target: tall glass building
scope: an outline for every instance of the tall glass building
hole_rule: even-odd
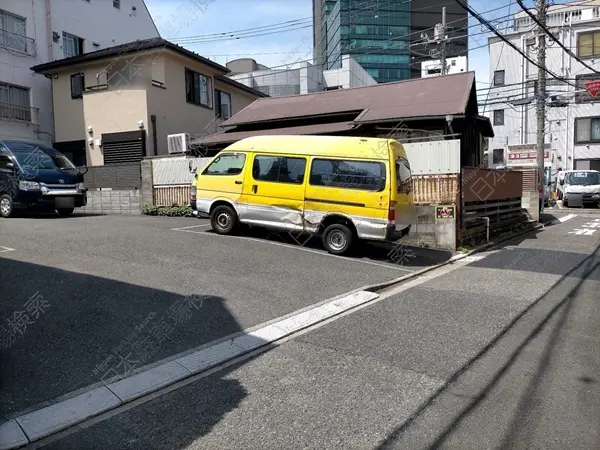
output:
[[[341,56],[348,53],[379,83],[392,82],[420,76],[420,61],[433,58],[429,56],[427,46],[421,45],[421,32],[427,32],[432,37],[435,24],[441,22],[442,3],[447,5],[447,21],[450,26],[449,34],[453,37],[458,36],[461,31],[465,38],[453,40],[448,53],[448,57],[466,55],[467,43],[467,13],[457,5],[452,6],[442,0],[313,0],[314,60],[323,70],[341,68]]]

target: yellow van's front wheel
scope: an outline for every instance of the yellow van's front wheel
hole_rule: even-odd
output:
[[[210,216],[211,220],[211,225],[214,231],[219,234],[232,234],[237,227],[238,223],[238,218],[236,213],[234,209],[229,206],[225,205],[218,206],[212,211]]]
[[[337,255],[347,254],[352,248],[354,241],[354,234],[349,228],[341,224],[332,224],[326,228],[322,236],[322,241],[323,245],[328,252]]]

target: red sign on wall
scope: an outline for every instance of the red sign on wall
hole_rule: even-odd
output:
[[[595,80],[597,81],[591,81],[584,83],[584,86],[589,93],[592,97],[596,97],[597,95],[600,91],[600,80]]]
[[[514,153],[509,153],[509,160],[520,160],[533,159],[537,159],[537,152],[516,152]],[[544,153],[544,158],[548,158],[549,156],[549,152],[547,151],[545,152]]]

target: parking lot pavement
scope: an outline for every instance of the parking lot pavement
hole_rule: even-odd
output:
[[[512,247],[488,254],[483,260],[446,267],[441,275],[407,287],[366,307],[289,340],[259,356],[226,368],[83,429],[42,448],[52,450],[121,448],[125,449],[304,448],[449,449],[493,448],[596,449],[600,440],[600,391],[598,387],[600,314],[596,305],[600,286],[600,239],[593,235],[568,235],[572,228],[586,223],[574,221],[522,238]],[[569,247],[577,238],[585,242],[588,247]],[[560,237],[566,242],[558,251],[555,244]]]
[[[208,224],[197,219],[136,216],[76,216],[66,219],[44,218],[21,218],[1,220],[0,245],[12,249],[0,254],[0,282],[3,300],[0,307],[2,321],[2,368],[0,388],[0,414],[9,417],[57,397],[163,359],[366,285],[395,279],[414,270],[418,266],[385,260],[385,256],[336,257],[320,250],[274,242],[268,244],[264,238],[219,236],[205,232]],[[440,255],[421,257],[422,264],[429,264]],[[378,255],[371,247],[368,255]],[[414,264],[415,256],[406,262]]]

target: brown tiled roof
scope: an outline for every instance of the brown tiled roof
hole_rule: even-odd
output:
[[[269,129],[257,131],[223,132],[217,133],[204,137],[193,140],[191,144],[206,145],[210,145],[232,143],[248,137],[260,135],[310,135],[327,134],[346,131],[353,129],[356,125],[346,122],[339,122],[335,123],[331,123],[311,125],[282,128]]]
[[[353,111],[363,111],[354,121],[356,124],[405,118],[434,117],[465,114],[469,98],[474,87],[475,75],[473,71],[457,74],[437,77],[414,79],[397,82],[292,96],[258,99],[225,122],[222,126],[232,126],[278,120],[307,117]]]

